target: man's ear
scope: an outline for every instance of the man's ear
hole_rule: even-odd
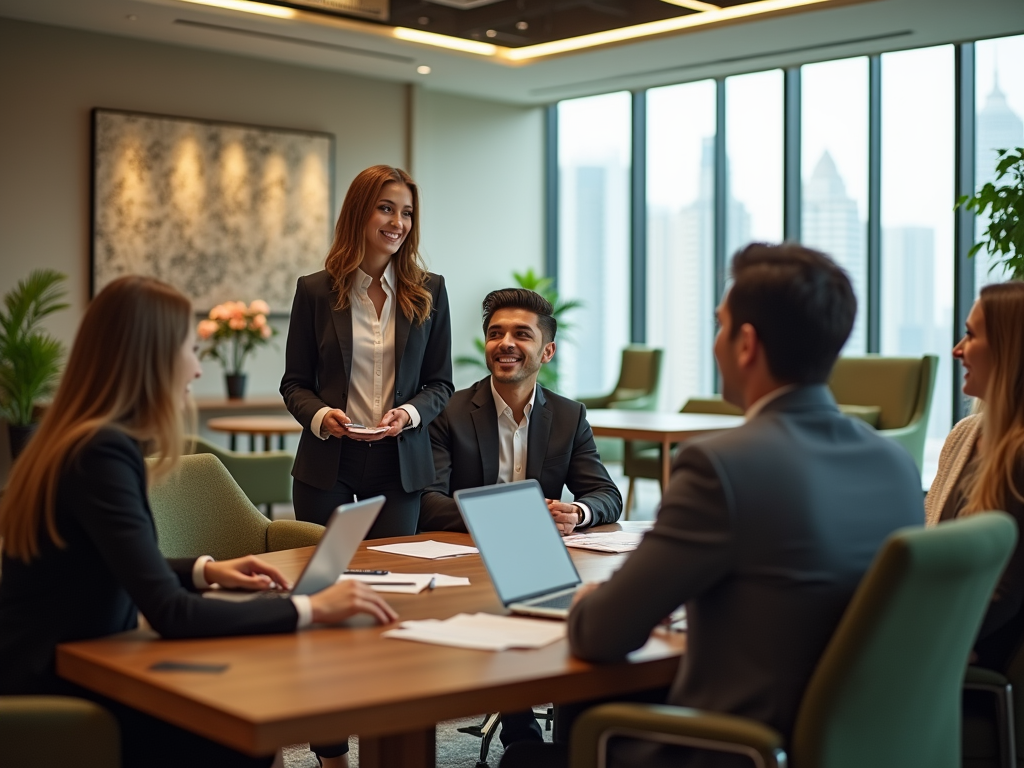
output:
[[[739,329],[737,342],[735,346],[737,351],[737,362],[742,369],[749,369],[756,361],[760,342],[755,328],[750,323],[744,323]]]
[[[550,361],[554,356],[556,349],[556,345],[554,341],[546,343],[543,349],[541,359],[542,364]]]

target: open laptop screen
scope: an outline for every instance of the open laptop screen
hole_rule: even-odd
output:
[[[520,482],[457,491],[455,497],[464,519],[486,566],[499,596],[505,605],[579,584],[580,579],[547,507],[541,488],[534,479]]]

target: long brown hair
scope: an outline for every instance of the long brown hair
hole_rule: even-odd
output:
[[[336,226],[334,239],[326,260],[325,268],[332,278],[338,295],[336,309],[343,310],[349,305],[349,292],[354,281],[355,272],[362,262],[365,252],[365,226],[380,198],[384,186],[391,182],[403,184],[410,189],[413,205],[412,225],[403,243],[391,259],[397,282],[396,297],[403,314],[418,325],[423,323],[429,315],[433,298],[426,287],[427,273],[418,249],[419,241],[419,203],[417,185],[405,171],[385,165],[375,165],[361,172],[352,182],[347,192]]]
[[[179,378],[180,353],[193,319],[190,301],[171,286],[148,277],[128,276],[117,279],[102,290],[89,305],[74,342],[60,386],[37,431],[11,469],[9,485],[0,503],[0,537],[5,554],[27,562],[39,555],[43,522],[50,538],[59,548],[64,546],[55,522],[55,502],[62,471],[82,446],[102,428],[116,428],[143,444],[158,459],[150,468],[150,478],[166,476],[174,467],[184,445],[180,395],[174,388]]]
[[[979,299],[984,319],[985,333],[991,357],[991,371],[986,393],[980,406],[984,447],[975,472],[967,480],[965,513],[1005,508],[1010,494],[1024,503],[1024,495],[1014,482],[1014,476],[1024,461],[1024,282],[1012,281],[983,287]]]

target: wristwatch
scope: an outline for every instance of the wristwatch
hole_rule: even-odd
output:
[[[574,505],[577,511],[578,518],[576,526],[582,525],[585,519],[585,515],[582,509],[579,505]]]

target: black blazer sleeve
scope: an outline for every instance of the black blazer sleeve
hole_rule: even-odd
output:
[[[306,277],[300,277],[297,282],[290,318],[286,343],[285,370],[280,389],[288,410],[304,428],[308,429],[315,414],[328,404],[320,397],[317,379],[318,349],[322,332],[316,325],[317,306],[314,298],[310,295]]]
[[[130,439],[120,433],[108,432],[86,446],[73,463],[73,468],[61,485],[75,494],[74,516],[99,555],[100,561],[96,566],[108,570],[158,633],[167,638],[179,638],[286,632],[296,629],[297,612],[289,599],[272,599],[238,603],[209,600],[188,592],[182,584],[191,584],[191,567],[195,560],[174,560],[175,571],[159,551],[155,527],[147,500],[145,467],[139,450]]]
[[[453,498],[450,483],[452,468],[452,452],[449,413],[446,409],[430,424],[429,429],[435,473],[434,481],[426,488],[421,498],[419,529],[423,531],[447,531],[466,532],[466,528]]]
[[[432,292],[433,304],[428,332],[418,373],[419,390],[409,396],[396,394],[396,405],[409,404],[416,408],[421,418],[419,429],[425,430],[445,408],[454,390],[451,348],[451,326],[449,302],[443,276],[436,275],[436,288]]]
[[[612,480],[600,458],[591,428],[585,416],[585,408],[581,404],[579,421],[573,441],[573,449],[565,480],[565,485],[577,501],[587,505],[592,513],[592,525],[599,525],[617,522],[621,514],[623,504],[620,491]]]
[[[575,656],[592,661],[617,661],[643,645],[656,625],[678,607],[728,574],[735,557],[727,497],[719,477],[705,453],[696,447],[687,447],[677,457],[669,487],[665,492],[654,528],[645,535],[639,547],[609,581],[579,602],[570,613],[568,626],[570,645]]]

